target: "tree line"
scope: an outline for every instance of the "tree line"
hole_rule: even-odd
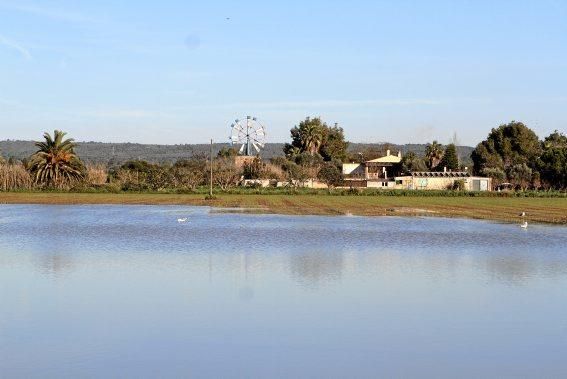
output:
[[[542,140],[534,132],[521,122],[514,121],[492,129],[487,138],[477,145],[471,156],[474,163],[474,171],[479,174],[492,177],[497,184],[508,183],[517,188],[522,189],[532,188],[537,189],[567,189],[567,136],[557,131],[553,132]]]
[[[208,186],[210,182],[209,172],[212,164],[214,186],[222,190],[227,190],[238,185],[248,178],[253,186],[258,179],[271,180],[274,184],[278,182],[290,187],[301,187],[309,178],[317,177],[319,172],[312,158],[308,164],[304,161],[292,162],[280,156],[266,162],[257,157],[239,166],[234,158],[236,151],[231,148],[222,148],[212,159],[204,154],[195,154],[190,158],[177,160],[173,163],[153,163],[142,160],[131,160],[120,165],[111,167],[100,164],[85,164],[76,153],[76,142],[61,131],[55,130],[53,134],[45,133],[43,140],[35,143],[36,151],[29,158],[19,161],[12,159],[6,161],[0,157],[0,189],[5,190],[77,190],[130,191],[166,191],[191,192],[202,186]],[[338,167],[334,166],[335,181],[328,181],[330,186],[339,185],[340,173]]]
[[[260,179],[295,187],[302,186],[310,179],[317,179],[327,184],[330,189],[343,183],[342,162],[361,162],[382,156],[391,148],[386,143],[382,148],[350,149],[343,128],[336,124],[330,126],[320,119],[307,117],[290,130],[291,141],[283,146],[284,156],[263,160],[258,157],[239,165],[234,158],[238,153],[235,149],[227,147],[220,149],[212,161],[206,154],[201,153],[170,163],[153,163],[142,160],[131,160],[119,165],[85,164],[76,152],[77,144],[73,139],[66,138],[66,133],[56,130],[53,134],[45,133],[42,141],[35,143],[36,151],[28,158],[21,161],[0,159],[0,189],[5,190],[48,189],[93,189],[113,191],[194,191],[201,186],[210,185],[208,171],[213,168],[213,185],[225,191],[240,184],[245,180],[252,186]],[[469,157],[463,155],[454,142],[445,146],[436,141],[427,144],[422,154],[411,151],[405,153],[397,170],[401,174],[418,171],[461,170],[471,163],[474,174],[491,177],[498,186],[506,184],[518,189],[567,189],[567,137],[557,131],[540,141],[536,134],[522,123],[512,122],[491,130],[486,140],[479,143]]]

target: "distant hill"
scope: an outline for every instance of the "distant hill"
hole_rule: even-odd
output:
[[[174,162],[180,159],[209,154],[210,145],[206,144],[164,145],[158,145],[126,143],[79,142],[77,148],[77,152],[86,163],[100,163],[112,165],[119,165],[129,160],[138,159],[145,160],[156,163]],[[412,151],[419,155],[423,155],[425,150],[425,144],[410,144],[400,145],[385,143],[350,143],[349,152],[361,152],[375,149],[384,150],[388,148],[395,152],[401,150],[403,154]],[[0,152],[4,158],[14,158],[20,160],[27,158],[36,151],[33,141],[7,141],[0,141]],[[267,143],[261,154],[262,158],[267,159],[278,156],[282,156],[283,143]],[[473,147],[459,146],[458,151],[463,163],[467,165],[472,165],[470,157]],[[212,146],[214,155],[223,147],[228,145],[219,143]]]

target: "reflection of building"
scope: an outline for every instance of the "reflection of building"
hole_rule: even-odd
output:
[[[396,155],[391,155],[388,149],[386,155],[382,157],[360,163],[347,163],[343,164],[343,174],[345,178],[346,186],[361,187],[394,187],[395,182],[391,180],[399,171],[401,159],[401,151]]]

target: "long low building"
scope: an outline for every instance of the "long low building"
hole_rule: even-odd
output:
[[[458,186],[457,182],[462,182],[463,189],[469,191],[491,191],[492,187],[492,179],[487,177],[479,177],[473,176],[469,173],[464,171],[449,171],[445,172],[414,172],[409,175],[395,177],[395,188],[403,189],[430,190],[441,190],[454,188]]]

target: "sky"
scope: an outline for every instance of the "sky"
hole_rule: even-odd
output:
[[[266,125],[269,143],[289,141],[289,129],[307,116],[320,117],[328,123],[343,126],[348,141],[359,142],[425,143],[434,139],[447,144],[456,134],[459,143],[473,146],[486,137],[491,128],[513,120],[522,121],[543,137],[556,129],[567,133],[567,1],[353,1],[142,1],[52,1],[0,0],[0,139],[40,139],[43,132],[61,128],[78,141],[127,142],[174,144],[228,141],[232,120],[248,115],[257,117]]]

